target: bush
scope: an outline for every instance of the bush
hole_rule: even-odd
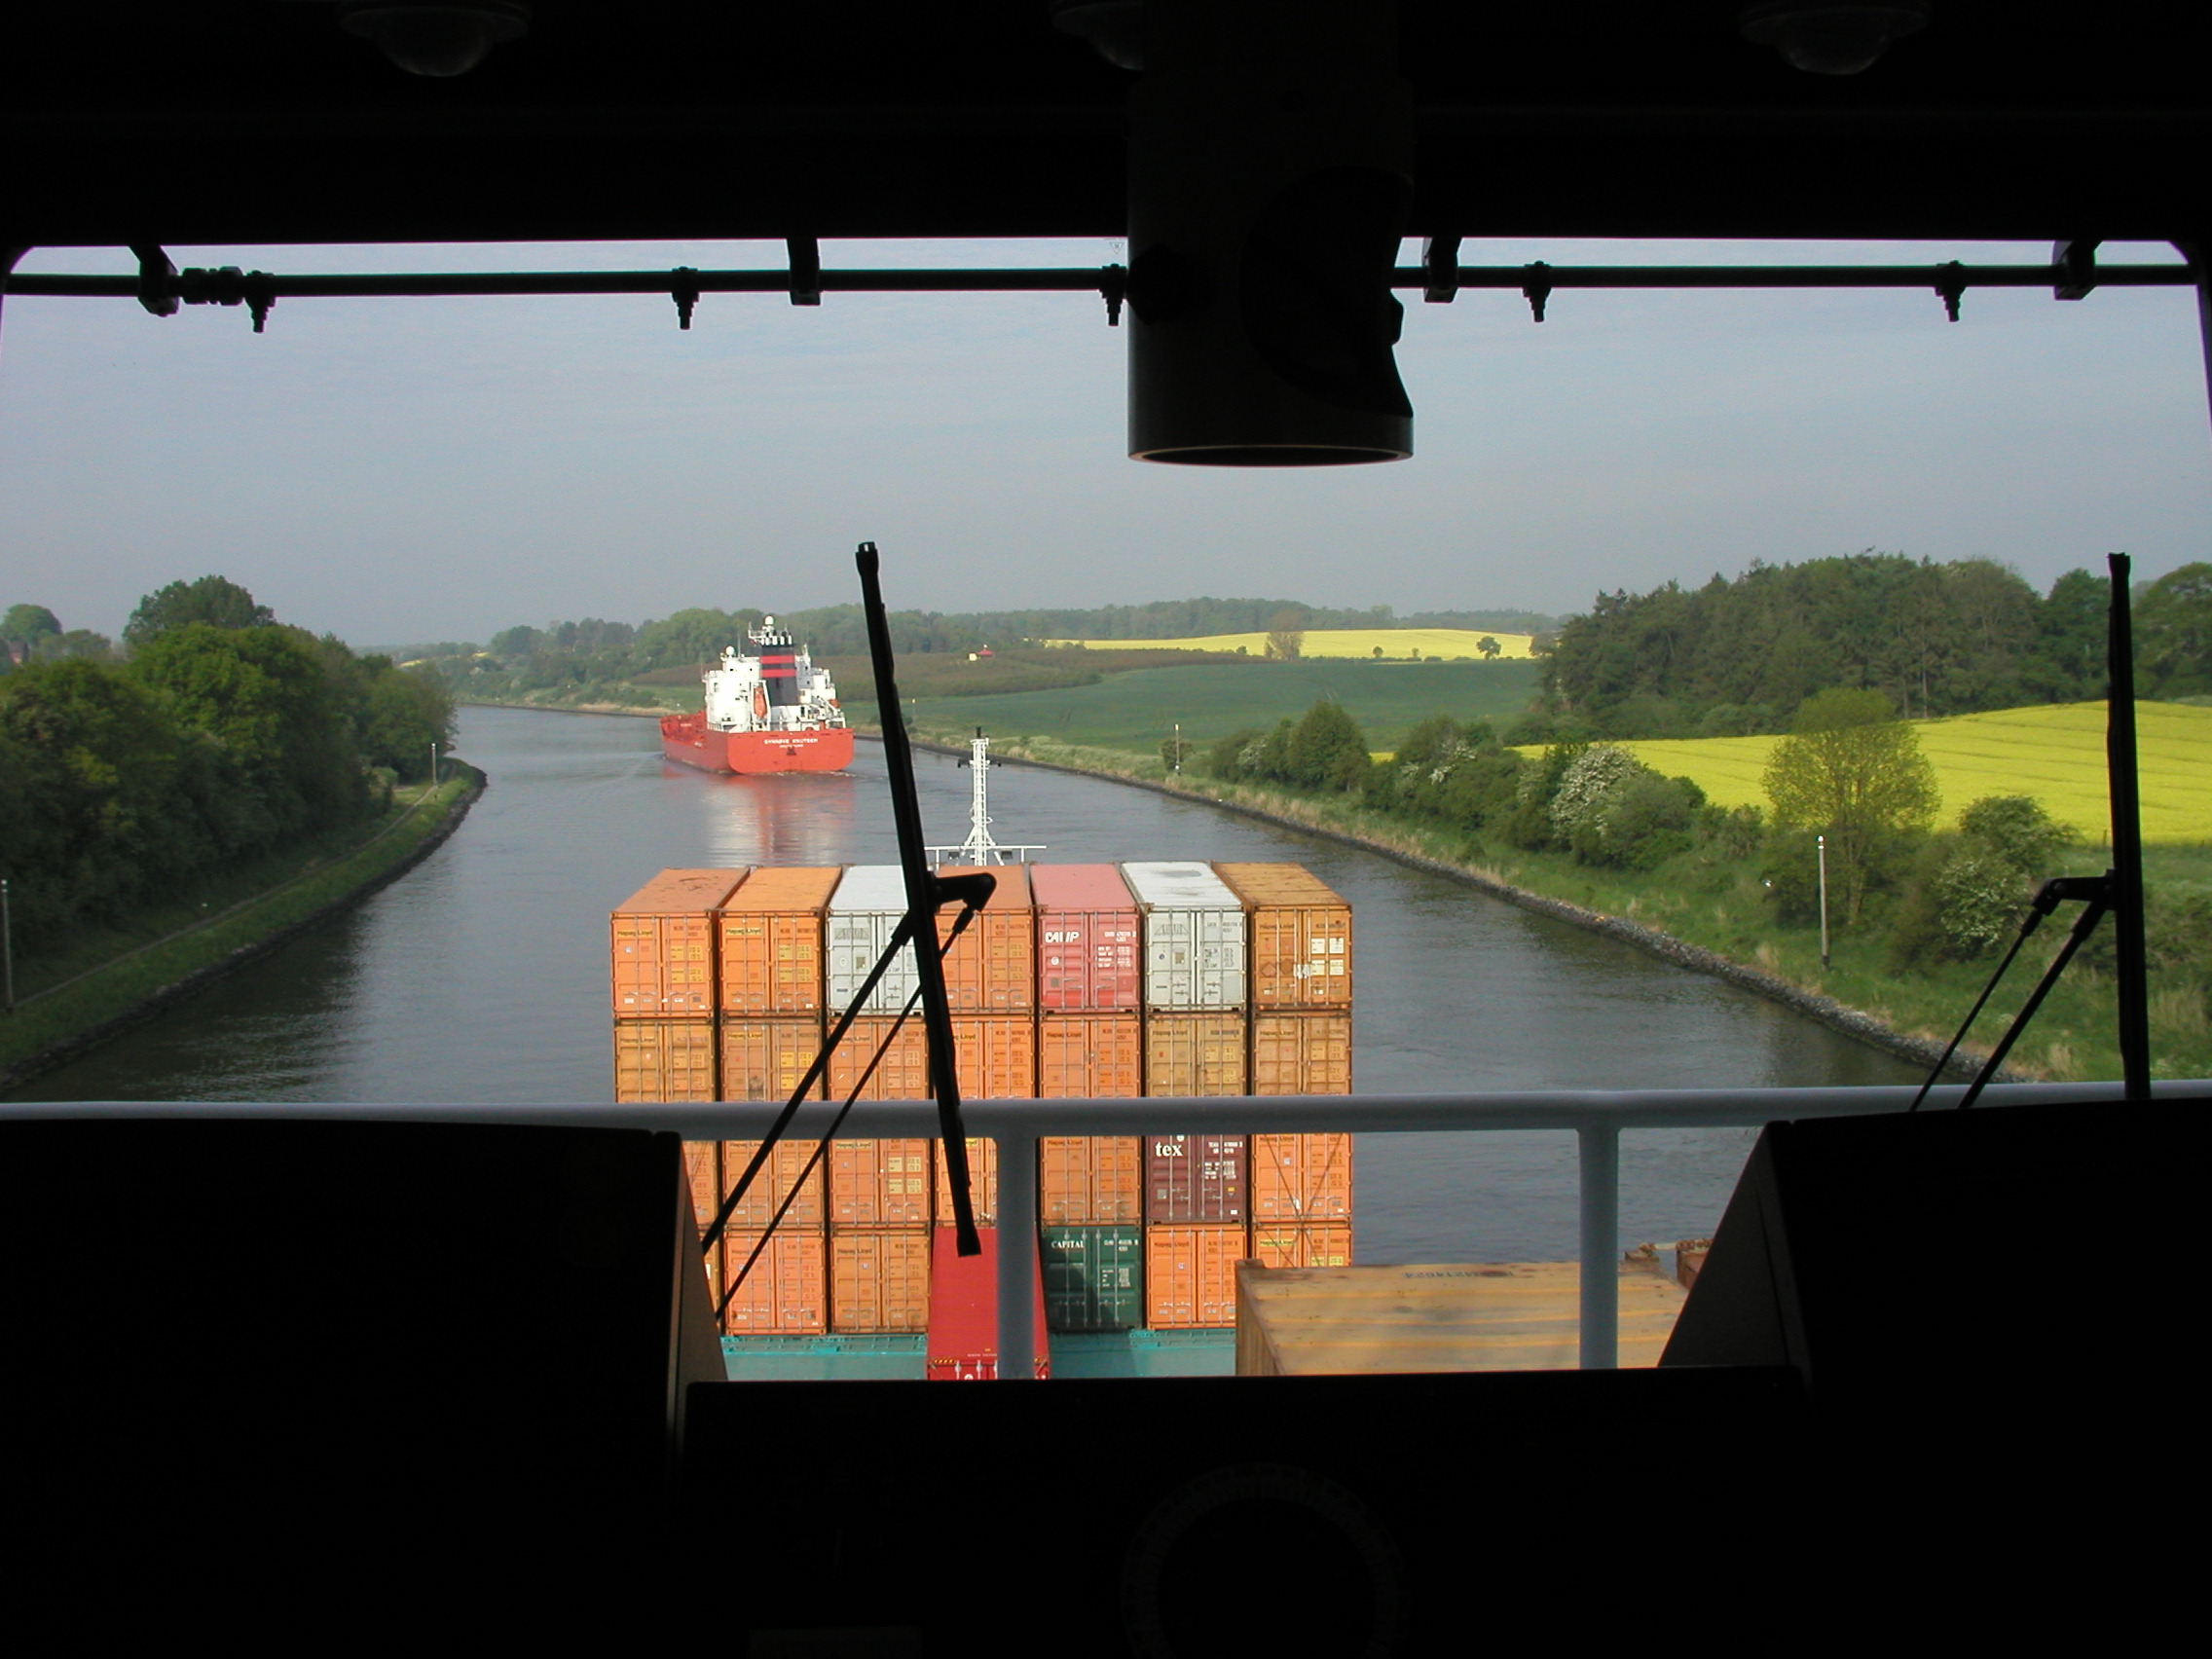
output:
[[[1930,886],[1947,954],[1961,961],[1991,953],[2015,932],[2025,909],[2023,886],[2013,866],[1970,844],[1943,860]]]

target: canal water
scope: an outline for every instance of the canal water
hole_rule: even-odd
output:
[[[471,708],[461,715],[460,752],[491,775],[491,787],[457,834],[403,880],[86,1058],[35,1080],[9,1098],[519,1102],[605,1101],[611,1093],[606,913],[661,867],[892,862],[894,843],[880,750],[866,742],[849,775],[722,779],[663,762],[650,720]],[[1301,861],[1353,903],[1356,921],[1355,1087],[1361,1090],[1848,1085],[1916,1081],[1902,1062],[1733,986],[1360,851],[1191,803],[1087,778],[1010,766],[992,777],[994,832],[1001,841],[1044,843],[1051,861],[1182,859]],[[1567,1133],[1361,1136],[1355,1147],[1355,1254],[1365,1262],[1566,1260],[1576,1255],[1575,1138]],[[1623,1245],[1711,1234],[1750,1147],[1752,1130],[1641,1131],[1623,1136]],[[947,756],[916,756],[930,838],[954,843],[966,832],[970,775]]]

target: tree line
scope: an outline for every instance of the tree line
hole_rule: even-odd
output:
[[[394,780],[426,775],[431,743],[451,744],[455,705],[437,675],[398,668],[387,655],[358,655],[337,638],[282,624],[240,585],[211,576],[171,584],[140,601],[118,647],[62,651],[44,645],[69,636],[44,608],[17,606],[6,614],[11,639],[30,609],[45,619],[28,650],[0,657],[0,872],[8,877],[18,946],[34,952],[59,940],[74,924],[111,920],[149,901],[167,901],[207,873],[386,810]]]

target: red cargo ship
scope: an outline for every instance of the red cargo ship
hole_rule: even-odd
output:
[[[704,673],[705,707],[697,713],[664,717],[660,723],[665,757],[711,772],[745,774],[837,771],[851,764],[855,745],[829,673],[813,666],[806,650],[769,615],[748,633],[749,649],[725,648],[718,666]]]

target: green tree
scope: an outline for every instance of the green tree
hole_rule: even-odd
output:
[[[2194,563],[2175,570],[2149,585],[2136,607],[2137,634],[2138,694],[2174,697],[2212,692],[2212,563]]]
[[[1498,641],[1486,634],[1476,643],[1476,650],[1487,660],[1494,660],[1500,653],[1502,648]]]
[[[1834,688],[1812,695],[1800,706],[1790,733],[1777,744],[1763,777],[1779,827],[1816,830],[1826,835],[1830,883],[1845,920],[1855,924],[1862,912],[1870,868],[1884,839],[1927,829],[1941,801],[1935,775],[1911,727],[1897,719],[1890,700],[1879,691]]]
[[[4,616],[0,618],[0,642],[16,642],[27,647],[35,646],[42,638],[61,635],[62,628],[55,614],[44,607],[27,604],[18,604],[9,608]]]
[[[1312,789],[1348,790],[1363,786],[1372,766],[1366,737],[1356,720],[1337,703],[1325,699],[1316,702],[1291,732],[1287,748],[1287,781]]]
[[[166,631],[199,622],[218,629],[239,630],[271,624],[275,618],[269,607],[258,605],[248,590],[219,575],[210,574],[191,582],[175,581],[142,598],[124,628],[125,643],[135,649]]]
[[[35,661],[48,662],[80,659],[101,661],[111,660],[115,655],[113,644],[108,638],[91,630],[77,629],[44,637],[36,641],[33,653]]]
[[[1304,616],[1298,611],[1286,608],[1275,613],[1269,622],[1266,643],[1267,655],[1281,660],[1295,660],[1302,655],[1304,636]]]

